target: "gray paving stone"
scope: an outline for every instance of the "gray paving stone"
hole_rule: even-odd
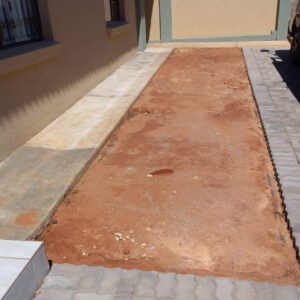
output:
[[[155,297],[134,297],[134,300],[156,300],[159,298]],[[165,299],[167,298],[163,299],[163,300],[167,300]],[[168,298],[166,299],[170,299],[172,298]]]
[[[116,295],[119,296],[131,296],[133,297],[135,289],[135,287],[139,281],[140,271],[134,270],[125,270],[121,273],[121,277],[117,285],[116,290]]]
[[[273,300],[275,297],[275,292],[272,286],[268,283],[260,283],[262,284],[257,284],[255,285],[257,298],[259,300]]]
[[[122,270],[117,268],[113,269],[105,269],[103,274],[103,278],[99,284],[97,291],[108,291],[115,292],[117,288],[117,285],[121,278],[122,274]]]
[[[99,283],[102,279],[104,275],[104,268],[98,267],[88,267],[90,268],[84,270],[81,274],[81,277],[79,290],[82,291],[96,291]]]
[[[283,300],[281,299],[288,300],[298,300],[299,298],[299,296],[297,292],[297,289],[293,287],[279,286],[275,287],[274,288],[275,294],[274,292],[275,297],[274,300]]]
[[[233,297],[233,287],[234,289],[233,283],[231,279],[217,279],[215,280],[216,286],[216,295],[217,299],[222,300],[231,300]]]
[[[210,277],[196,277],[195,282],[196,280],[196,284],[195,295],[197,296],[197,300],[215,300],[216,298],[216,289],[217,287],[214,278]]]
[[[242,281],[235,281],[234,284],[234,299],[253,300],[257,299],[256,296],[256,292],[255,287],[254,287],[252,282]]]
[[[177,282],[176,281],[176,274],[174,273],[158,273],[158,282],[156,288],[156,294],[158,298],[161,298],[174,297],[174,289]]]
[[[196,295],[195,293],[196,287],[196,283],[195,276],[193,275],[185,275],[177,274],[176,278],[177,282],[177,283],[175,291],[175,298],[173,299],[196,299]]]
[[[97,300],[95,299],[106,300],[114,299],[131,300],[170,300],[181,299],[190,300],[194,299],[201,300],[223,300],[230,299],[255,300],[262,299],[266,300],[271,299],[299,299],[299,288],[291,286],[282,286],[266,283],[257,283],[249,281],[241,281],[228,278],[203,277],[192,275],[185,275],[169,273],[146,272],[134,270],[104,269],[103,278],[98,284],[97,292],[94,291],[94,286],[84,292],[79,290],[82,283],[78,280],[78,287],[74,286],[74,278],[81,278],[88,274],[100,275],[96,271],[103,269],[101,268],[68,265],[58,266],[54,265],[54,274],[60,273],[57,275],[52,275],[52,270],[47,277],[42,287],[38,292],[35,299],[40,300]],[[125,293],[116,295],[116,288]],[[106,285],[101,283],[106,280]],[[102,290],[101,286],[107,289]],[[57,280],[61,281],[57,285]],[[113,276],[116,280],[112,281]],[[63,277],[67,278],[62,281]],[[69,279],[72,278],[71,284]],[[165,284],[167,287],[163,288]]]
[[[298,200],[300,195],[299,193],[291,192],[292,191],[283,190],[282,193],[285,200],[286,201],[290,199],[293,200]]]
[[[73,290],[61,289],[60,290],[56,289],[43,289],[39,291],[34,299],[37,300],[72,300],[72,299],[74,292]]]
[[[73,274],[67,274],[61,275],[47,276],[45,280],[44,281],[43,287],[44,289],[51,288],[61,288],[73,290],[77,290],[79,288],[80,280],[80,273],[75,273]]]
[[[114,296],[110,294],[105,295],[101,295],[94,293],[76,293],[73,298],[72,300],[114,300]]]
[[[140,275],[140,280],[136,288],[136,290],[135,295],[139,297],[156,297],[155,292],[158,278],[157,277],[157,272],[141,272]]]
[[[69,264],[53,264],[51,270],[51,276],[58,275],[72,274],[83,273],[87,268],[87,266],[81,266]]]
[[[299,252],[300,246],[300,233],[295,232],[294,231],[293,236],[295,240],[295,244],[297,245],[295,245]]]

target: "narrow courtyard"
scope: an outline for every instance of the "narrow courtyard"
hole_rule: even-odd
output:
[[[287,284],[300,284],[300,274],[295,250],[284,218],[282,202],[250,86],[241,49],[179,49],[174,51],[148,84],[129,112],[127,117],[100,152],[83,177],[59,207],[52,220],[39,239],[45,242],[48,256],[55,263],[87,264],[134,269],[230,277]]]

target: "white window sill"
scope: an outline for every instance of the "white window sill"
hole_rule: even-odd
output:
[[[3,50],[0,51],[0,76],[2,76],[19,71],[40,63],[45,62],[54,58],[58,56],[59,50],[59,44],[52,41],[43,41],[39,42],[36,42]]]
[[[128,23],[124,22],[107,22],[107,33],[110,38],[113,38],[121,35],[126,34],[129,32],[130,25]]]

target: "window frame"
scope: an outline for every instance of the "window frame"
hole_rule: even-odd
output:
[[[124,0],[108,0],[109,2],[109,6],[110,20],[106,20],[106,24],[107,28],[112,28],[120,26],[127,24],[126,20],[125,11],[125,5]],[[114,14],[113,9],[114,11],[114,2],[118,3],[116,5],[118,11]],[[117,14],[117,17],[114,17],[114,15],[116,16]]]
[[[36,15],[34,21],[38,33],[38,37],[37,38],[33,38],[29,40],[19,42],[15,42],[5,45],[2,44],[2,41],[4,41],[4,37],[1,41],[3,33],[0,32],[0,51],[1,51],[17,47],[20,47],[25,45],[42,41],[44,39],[43,34],[41,18],[39,6],[39,0],[31,0],[34,7],[35,13]],[[1,6],[0,9],[2,9]],[[1,31],[1,27],[0,29]]]
[[[120,6],[120,1],[118,0],[109,0],[110,8],[110,17],[111,17],[109,22],[121,22],[122,20]]]

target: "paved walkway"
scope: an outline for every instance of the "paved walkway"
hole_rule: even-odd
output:
[[[298,250],[300,246],[300,167],[299,163],[300,159],[300,105],[296,97],[300,97],[300,72],[299,67],[291,65],[288,60],[288,50],[281,50],[244,49],[244,53],[254,95],[256,99],[274,165],[282,193],[286,212],[287,221],[294,238]]]
[[[35,300],[116,300],[153,300],[160,299],[169,300],[173,299],[190,300],[229,300],[233,299],[244,300],[254,300],[258,299],[265,300],[273,299],[284,300],[293,300],[300,299],[300,288],[247,281],[242,281],[225,278],[202,277],[191,275],[182,275],[171,273],[146,272],[135,270],[110,269],[99,267],[76,266],[67,264],[61,265],[56,264],[52,268],[51,272],[46,279],[42,287],[37,293]]]
[[[29,238],[34,238],[47,223],[53,211],[75,183],[99,149],[106,141],[155,72],[170,54],[170,49],[151,49],[146,52],[137,53],[134,57],[119,68],[46,128],[13,153],[0,164],[0,239],[8,239],[25,240]]]

